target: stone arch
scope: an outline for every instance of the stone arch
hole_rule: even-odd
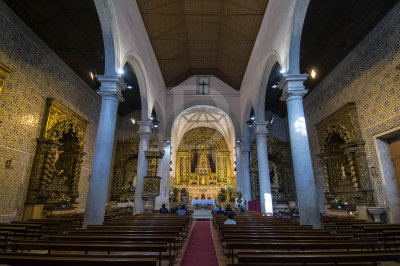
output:
[[[304,22],[310,0],[297,0],[293,9],[293,16],[291,24],[289,29],[290,33],[288,36],[290,36],[290,39],[288,43],[288,61],[287,63],[288,67],[287,72],[291,74],[300,74],[300,46],[303,27]]]
[[[261,82],[258,93],[259,96],[258,101],[255,112],[256,112],[257,119],[260,121],[264,121],[265,119],[265,103],[266,97],[268,97],[266,94],[267,90],[267,86],[270,75],[275,63],[279,63],[280,66],[284,65],[279,55],[276,51],[271,51],[267,53],[265,62],[264,66],[264,70]]]
[[[160,105],[158,101],[155,101],[152,106],[153,106],[151,110],[153,110],[154,109],[157,115],[157,119],[159,120],[158,129],[158,133],[160,134],[157,134],[156,139],[157,143],[162,146],[164,142],[164,138],[165,134],[164,135],[165,127],[165,121],[164,116],[165,118],[165,114],[162,110]]]
[[[114,11],[113,5],[111,1],[103,0],[94,0],[97,12],[101,25],[104,45],[105,59],[105,64],[104,75],[117,75],[117,70],[120,66],[119,65],[120,60],[119,55],[119,39],[116,18]]]
[[[246,123],[246,122],[250,116],[251,110],[254,109],[251,99],[248,99],[246,105],[245,104],[245,109],[243,113],[243,116],[241,121],[242,137],[245,142],[247,142],[249,136],[248,131],[248,126]],[[256,116],[256,120],[258,119]]]
[[[143,64],[139,57],[137,53],[133,51],[129,51],[125,56],[123,60],[123,64],[128,63],[132,69],[135,73],[138,81],[141,99],[141,108],[142,106],[141,115],[141,120],[143,121],[147,121],[151,111],[149,108],[148,97],[147,93],[149,86],[148,78]]]
[[[179,107],[176,112],[175,114],[168,118],[168,121],[165,127],[165,134],[166,138],[170,138],[174,123],[179,116],[181,114],[186,110],[187,110],[192,107],[203,105],[206,106],[211,106],[221,110],[222,111],[231,119],[234,129],[236,138],[240,138],[241,136],[240,124],[237,117],[231,112],[229,108],[225,108],[224,106],[219,106],[214,102],[211,100],[205,99],[197,100],[197,99],[193,101]]]

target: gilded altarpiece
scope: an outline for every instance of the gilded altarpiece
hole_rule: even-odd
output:
[[[351,204],[364,205],[369,205],[373,204],[373,197],[370,180],[363,140],[358,120],[356,104],[352,102],[345,105],[335,112],[324,119],[316,125],[320,147],[320,152],[319,157],[323,166],[325,182],[325,195],[328,201],[337,200]]]
[[[222,134],[215,130],[210,128],[200,127],[187,132],[182,139],[176,153],[176,167],[174,185],[187,188],[192,197],[199,197],[201,193],[209,196],[215,199],[220,188],[232,187],[236,191],[236,178],[232,176],[231,153],[225,139]]]
[[[116,149],[112,179],[111,184],[111,200],[115,201],[124,202],[133,200],[136,183],[137,164],[138,160],[139,142],[139,137],[135,137],[125,141],[121,141],[117,142]],[[151,139],[149,146],[154,147],[155,142]]]
[[[267,143],[269,167],[271,187],[274,203],[286,203],[289,201],[294,200],[294,178],[291,160],[290,143],[281,141],[275,137],[267,137]],[[250,174],[251,184],[252,200],[260,200],[259,179],[257,149],[257,143],[252,143],[250,147]]]
[[[6,77],[12,72],[10,69],[5,66],[1,64],[0,65],[0,94],[1,92],[5,82]]]
[[[48,98],[44,115],[41,134],[37,141],[37,147],[32,168],[26,201],[26,204],[41,204],[74,203],[79,195],[78,188],[83,157],[86,154],[83,152],[85,133],[88,121],[59,102],[52,98]]]

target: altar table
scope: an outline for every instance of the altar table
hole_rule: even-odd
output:
[[[208,205],[215,205],[215,201],[211,199],[194,199],[191,201],[191,205],[207,204]]]

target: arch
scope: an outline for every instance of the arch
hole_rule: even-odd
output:
[[[119,40],[118,29],[117,25],[116,18],[112,1],[102,0],[94,0],[98,16],[101,24],[104,46],[105,60],[105,64],[104,75],[117,75],[117,70],[120,66],[119,64],[120,60],[119,55],[120,48],[119,47]]]
[[[287,47],[289,57],[288,60],[288,73],[293,74],[300,74],[300,46],[303,27],[304,22],[310,0],[297,0],[293,12],[293,17],[290,28],[291,33],[290,34],[290,41],[286,43],[288,43],[288,49]]]
[[[222,111],[230,118],[234,128],[236,138],[240,138],[241,136],[241,130],[240,124],[237,117],[236,117],[234,113],[231,112],[230,108],[224,106],[220,106],[210,99],[201,99],[197,100],[197,99],[190,102],[188,102],[184,105],[180,106],[174,114],[168,118],[168,121],[165,127],[165,134],[166,138],[170,138],[174,123],[176,120],[184,111],[197,106],[209,106],[214,107]]]
[[[142,62],[136,52],[132,51],[129,51],[125,56],[123,60],[123,64],[121,65],[125,65],[125,63],[129,63],[129,64],[135,73],[138,81],[141,98],[141,104],[142,108],[141,113],[141,120],[143,121],[147,121],[151,111],[149,108],[147,93],[149,87],[148,78],[146,74],[145,69]]]
[[[157,116],[157,118],[159,121],[158,133],[159,133],[157,137],[157,143],[161,145],[162,144],[164,143],[164,139],[165,133],[164,135],[165,127],[165,121],[164,116],[165,112],[162,110],[160,105],[158,101],[154,101],[153,105],[152,106],[151,113],[154,110]]]
[[[246,123],[246,122],[250,116],[251,110],[254,109],[253,104],[250,98],[249,98],[245,106],[245,111],[243,112],[243,116],[241,122],[242,128],[241,126],[242,132],[242,138],[246,143],[247,141],[249,136],[248,131],[248,127]],[[258,119],[256,115],[256,120]]]
[[[344,142],[344,143],[348,143],[354,141],[349,134],[349,131],[344,125],[337,124],[333,125],[325,132],[326,134],[324,138],[324,140],[321,146],[321,152],[328,152],[329,142],[331,138],[334,134],[338,135]]]
[[[255,106],[255,110],[257,118],[260,122],[265,120],[265,101],[267,96],[266,94],[268,81],[275,63],[279,63],[279,65],[283,66],[283,63],[279,55],[276,51],[269,51],[266,56],[266,58],[264,66],[264,70],[260,86],[258,92],[259,97],[257,106]]]

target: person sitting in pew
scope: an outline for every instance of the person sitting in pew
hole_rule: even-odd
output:
[[[160,208],[160,213],[163,214],[168,213],[168,209],[167,209],[165,204],[162,204],[162,208]]]
[[[224,214],[224,211],[219,207],[218,211],[215,213],[220,214]]]
[[[177,209],[179,210],[175,213],[178,215],[187,215],[188,213],[186,209],[185,210],[185,205],[182,205],[180,209]]]
[[[228,203],[225,209],[224,215],[226,215],[230,212],[232,211],[231,205],[229,204]]]
[[[231,211],[227,214],[227,218],[228,218],[224,223],[224,225],[236,225],[236,220],[235,222],[234,217],[235,213],[232,211]]]
[[[219,205],[216,205],[213,210],[216,212],[218,212],[220,209]]]

